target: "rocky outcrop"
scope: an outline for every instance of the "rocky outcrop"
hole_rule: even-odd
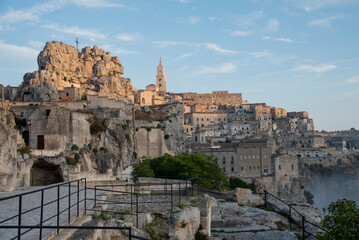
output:
[[[85,93],[87,89],[97,91],[100,96],[115,97],[119,95],[127,97],[132,89],[132,84],[129,78],[122,78],[123,71],[123,67],[118,57],[112,57],[110,53],[103,50],[95,46],[93,48],[87,47],[83,48],[79,53],[75,47],[56,41],[46,42],[45,46],[38,56],[38,71],[30,73],[26,73],[18,91],[17,100],[22,101],[57,101],[59,95],[58,91],[68,87],[75,87]]]
[[[14,189],[14,182],[16,178],[16,173],[17,151],[17,133],[14,127],[15,125],[13,116],[10,112],[0,109],[0,169],[0,191],[9,191]]]
[[[229,197],[229,199],[236,202],[240,205],[245,206],[255,207],[264,205],[264,203],[263,199],[258,196],[253,194],[251,190],[247,189],[240,188],[236,188],[233,192],[230,192]]]
[[[180,211],[181,212],[171,214],[169,229],[169,235],[170,239],[175,240],[194,240],[195,234],[198,230],[200,225],[200,212],[198,208],[194,207],[187,207]]]
[[[267,211],[257,208],[242,206],[238,205],[238,203],[230,202],[219,202],[213,203],[212,212],[212,232],[220,231],[233,232],[258,231],[262,231],[277,230],[281,227],[278,226],[288,226],[289,224],[288,219],[274,212]]]

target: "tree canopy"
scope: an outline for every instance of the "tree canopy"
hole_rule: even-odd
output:
[[[228,181],[222,169],[218,166],[216,161],[213,156],[209,156],[198,152],[191,154],[187,153],[183,153],[177,156],[166,154],[162,157],[150,159],[146,159],[141,162],[134,164],[132,175],[135,177],[137,176],[150,177],[163,177],[163,176],[183,179],[187,179],[193,177],[198,177],[195,181],[199,186],[201,188],[213,190],[220,190],[228,188]]]
[[[335,240],[344,239],[353,240],[359,239],[359,208],[355,201],[344,199],[339,199],[339,200],[330,204],[328,208],[323,210],[327,214],[322,221],[322,227],[328,232],[319,233],[318,235],[320,239],[327,240]]]

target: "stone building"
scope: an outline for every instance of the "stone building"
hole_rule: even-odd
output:
[[[177,95],[181,95],[183,103],[189,104],[198,103],[206,105],[228,105],[241,104],[242,102],[242,94],[240,93],[228,93],[228,91],[213,91],[211,94],[209,93],[200,94],[196,93],[186,93],[179,94]]]

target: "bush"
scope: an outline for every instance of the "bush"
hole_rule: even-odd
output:
[[[79,149],[79,148],[75,143],[71,148],[72,151],[78,151]]]
[[[151,130],[150,126],[149,128],[148,126],[147,131],[150,132]]]
[[[134,177],[139,176],[149,177],[160,176],[167,176],[179,179],[187,179],[193,177],[199,177],[193,182],[196,183],[202,188],[213,190],[219,190],[228,188],[228,181],[222,169],[218,167],[217,163],[213,157],[198,152],[193,154],[183,153],[177,156],[173,156],[166,154],[162,157],[150,159],[146,159],[139,163],[134,164],[132,174]]]
[[[197,231],[195,235],[195,240],[208,240],[208,237],[204,234],[198,231]]]
[[[109,151],[104,147],[100,147],[100,151],[102,151],[106,153]]]
[[[76,166],[76,162],[75,159],[69,156],[64,157],[66,158],[66,162],[67,164],[72,166]]]
[[[335,202],[332,202],[327,209],[323,209],[327,214],[322,221],[322,227],[328,232],[322,232],[318,234],[319,239],[327,240],[338,239],[358,239],[359,233],[359,208],[355,201],[344,199],[340,199]]]
[[[245,182],[239,178],[235,177],[230,177],[229,180],[229,187],[232,191],[233,190],[236,188],[242,188],[251,189],[254,193],[256,189],[256,188],[254,183],[249,184]]]
[[[170,137],[167,133],[164,137],[166,141],[169,137]]]
[[[27,154],[31,154],[31,150],[29,146],[24,146],[20,148],[19,147],[18,151],[22,156],[26,153]]]
[[[128,143],[132,142],[131,141],[130,135],[129,134],[125,134],[125,137]]]
[[[77,165],[77,163],[78,163],[80,159],[80,155],[77,153],[74,154],[74,159]]]

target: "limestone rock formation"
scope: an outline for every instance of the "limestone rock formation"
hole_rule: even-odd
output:
[[[87,46],[79,53],[75,47],[56,41],[46,42],[45,46],[38,56],[38,71],[26,73],[24,76],[23,82],[20,86],[17,98],[20,101],[56,101],[59,96],[59,91],[67,87],[74,87],[85,93],[85,89],[96,91],[100,96],[115,97],[119,95],[126,97],[132,89],[132,84],[130,79],[122,77],[123,71],[123,67],[118,57],[112,57],[110,53],[103,50],[95,46],[91,48]]]
[[[171,223],[169,226],[169,235],[170,239],[177,240],[194,240],[195,233],[196,233],[199,228],[200,224],[200,212],[198,208],[196,207],[186,207],[181,211],[177,213],[173,213],[171,216]]]
[[[264,203],[263,199],[258,196],[253,194],[251,190],[247,189],[240,188],[236,188],[231,194],[230,199],[236,202],[241,205],[253,207],[261,206],[265,204]]]

